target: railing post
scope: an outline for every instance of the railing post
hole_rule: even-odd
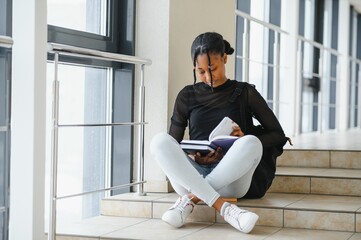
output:
[[[58,71],[59,53],[55,53],[54,58],[54,71],[53,92],[52,115],[52,142],[51,155],[52,153],[51,162],[51,169],[50,190],[50,194],[49,217],[49,225],[48,240],[55,240],[56,236],[56,208],[57,186],[57,178],[58,156],[58,131],[59,97],[59,90]]]
[[[138,182],[140,182],[144,181],[144,125],[142,124],[140,125],[139,126],[138,137],[137,141],[138,141]],[[140,81],[139,85],[138,116],[138,121],[140,122],[144,122],[145,106],[145,96],[144,75],[144,64],[140,65]],[[137,193],[142,196],[147,194],[145,193],[144,192],[144,188],[143,184],[139,184],[138,187]]]
[[[249,35],[250,23],[248,19],[246,18],[244,18],[244,24],[243,43],[243,50],[242,69],[243,67],[242,74],[242,81],[247,82],[249,82]]]
[[[320,133],[324,132],[322,128],[324,119],[323,118],[323,93],[322,95],[324,85],[323,83],[324,79],[323,68],[323,63],[324,51],[321,47],[320,49],[319,66],[319,75],[320,81],[319,85],[318,98],[318,112],[317,131]]]
[[[361,62],[358,62],[359,69],[358,74],[358,84],[359,82],[358,89],[358,122],[357,127],[360,128],[361,128],[361,88],[360,84],[361,80]]]
[[[273,110],[276,116],[279,117],[279,89],[280,71],[280,67],[279,65],[280,61],[279,54],[280,56],[279,50],[280,52],[279,43],[279,35],[280,33],[276,31],[274,31],[274,52],[273,61],[274,65],[273,76],[273,102],[274,102],[273,106]]]
[[[295,105],[294,106],[295,110],[294,121],[294,135],[296,136],[300,134],[301,126],[301,104],[302,74],[302,41],[298,39],[297,57],[296,76],[296,84],[294,97],[294,101]]]

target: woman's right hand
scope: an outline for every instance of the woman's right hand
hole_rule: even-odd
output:
[[[194,156],[194,160],[199,164],[204,165],[208,165],[213,164],[219,162],[223,157],[224,156],[222,148],[218,147],[216,150],[211,152],[206,155],[201,155],[198,151]]]
[[[244,136],[244,133],[239,126],[233,126],[232,128],[233,130],[231,134],[229,135],[233,136],[242,137]]]

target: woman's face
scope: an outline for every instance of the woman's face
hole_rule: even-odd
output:
[[[210,58],[210,68],[212,76],[213,83],[213,87],[216,87],[221,85],[226,82],[227,78],[225,75],[225,64],[227,61],[227,56],[225,53],[222,57],[220,54],[209,54]],[[202,54],[197,56],[196,67],[195,66],[198,77],[202,80],[201,81],[210,86],[211,86],[211,78],[210,73],[208,67],[209,61],[208,63],[208,58],[207,54]]]

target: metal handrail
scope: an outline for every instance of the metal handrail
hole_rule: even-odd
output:
[[[78,47],[61,44],[55,43],[49,43],[48,46],[48,52],[53,53],[57,52],[62,55],[72,56],[86,58],[95,59],[118,62],[134,64],[143,65],[151,65],[152,61],[149,59],[141,58],[133,56],[121,54],[118,54],[89,49]]]
[[[297,60],[298,72],[297,77],[298,75],[296,86],[297,84],[296,91],[301,88],[301,73],[304,73],[302,66],[302,55],[301,51],[302,47],[302,42],[309,44],[314,47],[320,49],[319,68],[319,73],[315,73],[311,72],[312,76],[318,76],[321,80],[324,76],[323,69],[323,60],[325,52],[333,55],[338,58],[342,56],[343,54],[336,50],[330,47],[326,47],[320,43],[313,40],[308,39],[303,36],[297,35],[298,47],[298,55]],[[297,92],[295,95],[296,96],[295,105],[296,113],[294,117],[295,126],[295,130],[294,135],[299,135],[300,133],[301,115],[301,111],[300,107],[302,103],[301,102],[300,96]],[[319,91],[319,100],[317,104],[318,108],[318,124],[317,128],[319,133],[323,131],[322,127],[323,115],[323,109],[324,107],[322,95],[322,89],[325,89],[322,85],[323,81],[320,81],[320,87],[321,91]],[[339,75],[340,74],[336,73],[336,78],[331,78],[339,81]],[[336,129],[338,125],[338,116],[336,113]],[[338,63],[336,71],[339,72],[339,65]]]
[[[350,61],[354,62],[358,64],[361,64],[361,59],[360,59],[353,57],[349,56],[349,61]]]
[[[63,199],[80,196],[96,193],[112,190],[115,190],[124,188],[136,185],[145,183],[147,181],[141,181],[143,182],[138,182],[127,184],[119,185],[112,187],[106,188],[90,191],[73,194],[57,197],[55,198],[58,200]]]
[[[239,10],[235,10],[235,14],[245,19],[244,23],[243,44],[243,53],[242,62],[243,60],[242,69],[243,67],[242,76],[242,80],[248,82],[249,80],[249,62],[250,64],[249,49],[250,49],[249,42],[250,22],[254,22],[263,26],[275,32],[274,37],[274,44],[273,49],[274,47],[273,66],[274,69],[273,74],[274,78],[273,85],[273,94],[274,98],[273,100],[276,104],[273,105],[273,110],[276,116],[279,116],[279,92],[280,70],[280,50],[279,43],[281,34],[289,35],[288,32],[275,25],[258,19],[253,17],[247,13],[243,12]],[[238,55],[237,58],[240,58]]]
[[[303,40],[301,41],[306,42],[315,47],[319,48],[319,49],[327,51],[333,54],[334,55],[339,56],[343,55],[341,53],[336,50],[332,48],[326,47],[320,43],[315,41],[311,40],[299,35],[298,37],[297,35],[297,39],[299,40]]]
[[[7,126],[0,126],[0,132],[4,132],[9,130],[9,127]]]
[[[53,92],[52,121],[53,123],[51,149],[52,153],[51,164],[51,179],[50,190],[51,200],[49,212],[50,216],[49,221],[49,226],[48,239],[51,240],[55,239],[56,235],[56,201],[60,199],[107,191],[114,189],[124,188],[129,186],[138,185],[138,189],[137,193],[140,195],[146,195],[143,191],[144,177],[144,126],[146,123],[144,120],[145,89],[144,82],[144,65],[150,65],[152,60],[120,54],[111,53],[77,47],[54,43],[48,43],[48,52],[54,54],[54,71]],[[111,123],[95,124],[59,124],[59,89],[58,72],[59,56],[61,55],[79,57],[79,58],[98,59],[108,61],[140,65],[139,88],[139,97],[138,122]],[[89,127],[112,126],[121,126],[119,125],[138,126],[139,128],[137,142],[137,148],[139,152],[138,157],[138,182],[106,188],[59,197],[57,197],[57,178],[58,156],[58,130],[62,127]]]
[[[122,123],[114,123],[96,124],[59,124],[56,126],[61,127],[95,127],[106,126],[104,127],[111,126],[128,126],[143,125],[149,123],[147,122],[126,122]]]
[[[282,29],[278,26],[255,18],[248,14],[239,10],[235,10],[236,15],[240,16],[253,22],[255,22],[274,31],[288,35],[289,33],[286,31]]]
[[[0,47],[9,48],[11,48],[13,44],[13,41],[11,37],[7,36],[0,35]]]

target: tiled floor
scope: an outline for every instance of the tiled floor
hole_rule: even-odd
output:
[[[119,239],[155,239],[159,240],[164,239],[168,240],[177,239],[202,239],[206,240],[249,239],[269,239],[280,240],[284,239],[303,240],[361,240],[361,233],[330,231],[295,229],[271,227],[256,226],[250,234],[244,234],[237,231],[227,224],[193,223],[188,223],[181,228],[175,229],[158,219],[134,218],[119,218],[111,217],[100,216],[96,218],[90,219],[85,223],[72,226],[72,236],[60,235],[56,240],[83,240],[98,239],[102,240]],[[60,232],[65,231],[64,227],[58,231]],[[76,235],[82,235],[82,237],[76,237]]]
[[[288,149],[308,149],[331,150],[361,150],[361,132],[360,128],[355,130],[352,130],[340,132],[330,132],[319,134],[321,133],[308,133],[299,135],[295,137],[291,137],[293,143],[293,147],[286,143],[285,148]]]

